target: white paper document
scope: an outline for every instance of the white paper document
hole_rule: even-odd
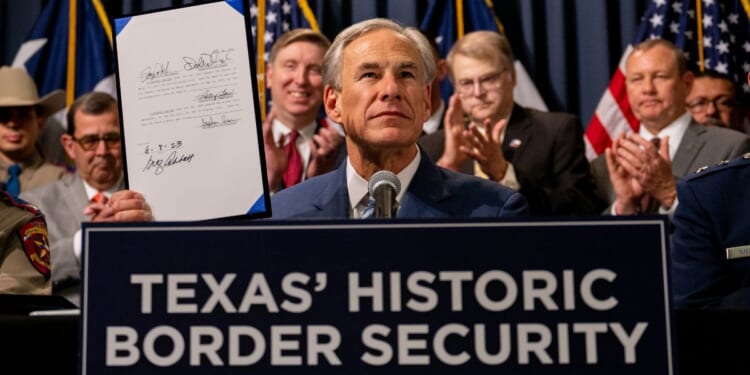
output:
[[[265,216],[268,204],[262,158],[262,146],[256,86],[249,52],[243,0],[214,2],[115,19],[117,72],[122,114],[126,175],[129,189],[142,193],[151,206],[157,221],[201,220],[248,214]]]

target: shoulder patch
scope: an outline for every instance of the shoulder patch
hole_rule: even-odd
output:
[[[46,224],[42,217],[35,217],[27,223],[22,226],[18,231],[25,254],[36,270],[42,274],[47,281],[50,277],[50,249],[48,241],[48,236]]]

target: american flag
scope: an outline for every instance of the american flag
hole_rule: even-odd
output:
[[[251,30],[254,44],[256,48],[256,66],[259,95],[261,106],[261,117],[265,120],[266,112],[270,107],[270,92],[265,85],[265,68],[273,45],[277,38],[287,31],[298,28],[310,28],[319,31],[316,19],[306,0],[261,0],[251,0],[249,9],[251,18]]]
[[[684,0],[680,1],[660,0],[653,0],[649,4],[643,18],[633,45],[649,39],[663,38],[671,41],[685,52],[693,71],[713,70],[734,78],[741,90],[738,98],[746,103],[750,97],[750,89],[745,78],[750,70],[750,0]],[[599,102],[594,115],[587,128],[585,135],[587,157],[591,160],[600,154],[611,145],[611,140],[621,133],[629,130],[638,131],[639,123],[632,113],[626,92],[624,70],[626,58],[632,49],[630,44],[624,53],[606,91]]]
[[[504,28],[496,16],[493,3],[489,0],[430,0],[424,17],[419,27],[430,35],[434,36],[441,56],[445,57],[457,39],[461,38],[466,33],[479,30],[489,30],[504,33]],[[544,111],[549,110],[531,78],[520,61],[516,60],[514,64],[517,83],[514,89],[514,100],[522,106],[529,107]],[[453,89],[449,80],[444,80],[441,84],[441,93],[446,102],[452,93]]]

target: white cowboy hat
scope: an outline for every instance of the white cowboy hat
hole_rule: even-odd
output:
[[[65,96],[64,91],[59,89],[53,91],[41,98],[39,97],[36,85],[32,79],[23,68],[16,68],[4,66],[0,68],[0,107],[29,106],[36,106],[38,110],[38,115],[44,117],[48,116],[65,107]]]

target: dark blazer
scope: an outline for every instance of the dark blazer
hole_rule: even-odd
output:
[[[504,158],[514,165],[517,178],[521,186],[520,193],[527,198],[531,215],[574,215],[599,214],[606,204],[595,192],[595,186],[590,171],[590,167],[585,155],[582,124],[578,118],[571,114],[556,112],[544,112],[522,107],[515,104],[507,126],[502,146]],[[445,132],[441,130],[431,135],[422,137],[419,142],[426,152],[434,161],[443,154]],[[461,165],[460,172],[474,174],[473,159]]]
[[[456,173],[436,166],[423,152],[420,164],[401,202],[397,218],[444,218],[467,217],[501,217],[526,216],[528,209],[526,200],[518,193],[506,187],[472,176]],[[342,164],[337,170],[305,181],[271,196],[272,219],[319,218],[341,219],[350,217],[350,208],[346,178],[346,162]]]
[[[672,161],[672,173],[677,178],[685,176],[703,166],[715,164],[722,160],[731,160],[750,150],[750,137],[743,133],[730,129],[712,126],[704,126],[692,120],[688,126]],[[599,194],[611,205],[615,199],[613,188],[609,178],[605,155],[603,154],[592,161],[591,166]],[[651,212],[652,213],[658,212],[658,205]],[[612,212],[608,210],[604,213]]]
[[[750,256],[727,260],[726,248],[750,245],[750,226],[747,221],[750,211],[750,153],[729,163],[710,168],[678,182],[677,191],[679,202],[674,215],[674,226],[672,256],[672,281],[675,307],[750,307]]]

